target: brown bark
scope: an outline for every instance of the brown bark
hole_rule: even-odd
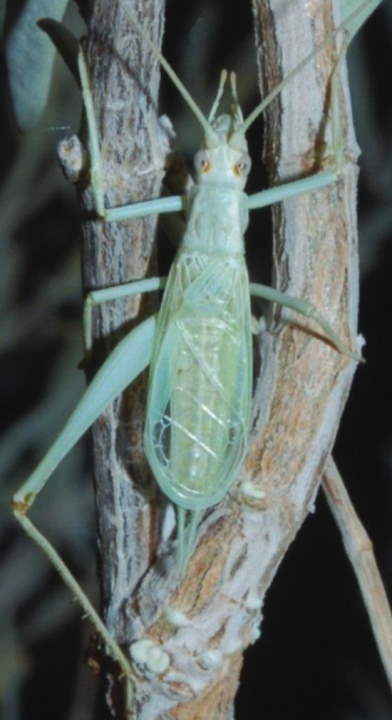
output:
[[[260,347],[262,373],[256,383],[253,429],[247,459],[242,474],[224,501],[207,515],[200,527],[197,547],[184,580],[179,583],[175,569],[173,540],[158,544],[160,515],[156,491],[142,455],[141,437],[144,384],[114,404],[95,425],[94,446],[104,617],[111,632],[126,646],[145,637],[156,642],[169,659],[168,670],[157,676],[139,667],[135,689],[134,717],[142,720],[206,718],[216,720],[232,718],[242,652],[257,636],[263,597],[287,549],[312,506],[320,482],[322,469],[332,447],[355,365],[319,337],[312,324],[279,309],[274,311],[272,331],[262,333]],[[131,2],[97,0],[94,5],[87,41],[87,52],[102,143],[107,206],[158,196],[166,147],[157,115],[158,64],[121,10],[123,3],[143,23],[157,46],[162,32],[161,1]],[[347,164],[341,180],[330,188],[285,203],[274,209],[274,284],[282,290],[315,303],[349,345],[355,341],[357,274],[355,211],[356,152],[346,85],[341,95],[341,118],[347,152]],[[318,170],[321,144],[331,136],[328,120],[329,79],[338,55],[334,42],[286,87],[268,111],[265,156],[274,185]],[[332,11],[340,4],[327,0],[283,4],[275,0],[253,0],[263,94],[283,78],[339,21]],[[86,288],[102,287],[155,273],[150,259],[155,221],[150,219],[119,225],[87,222],[84,261]],[[102,338],[105,353],[139,313],[139,303],[132,300],[106,305],[96,313],[96,338]]]
[[[110,207],[159,196],[167,149],[167,139],[159,123],[158,98],[160,67],[130,23],[128,13],[134,13],[159,48],[163,31],[163,0],[151,0],[136,2],[97,0],[93,5],[85,48],[100,139],[105,189],[105,206]],[[127,624],[126,604],[149,563],[157,543],[156,491],[142,451],[143,410],[145,398],[145,375],[103,414],[93,428],[94,467],[103,616],[106,624],[119,643],[124,643],[131,633]],[[154,254],[155,217],[118,223],[93,222],[87,217],[84,227],[83,274],[86,291],[118,284],[156,274]],[[94,310],[94,365],[98,364],[122,336],[145,315],[152,312],[154,299],[149,296],[144,299],[136,297],[108,303]],[[94,207],[93,199],[88,191],[83,196],[87,215]],[[112,710],[121,718],[121,704]],[[112,698],[109,704],[118,702]]]

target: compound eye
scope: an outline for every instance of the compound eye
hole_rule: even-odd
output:
[[[235,175],[240,176],[247,176],[250,170],[251,166],[251,160],[249,154],[244,154],[239,160],[236,164],[233,169]]]
[[[195,170],[199,173],[207,173],[210,168],[210,163],[209,159],[208,154],[205,150],[201,150],[196,153],[194,160],[194,164]]]

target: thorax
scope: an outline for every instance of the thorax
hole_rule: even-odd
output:
[[[245,193],[229,187],[210,185],[195,185],[190,191],[188,199],[188,213],[187,226],[182,243],[182,250],[195,250],[212,255],[244,253],[244,247],[243,236],[248,224],[247,197]]]

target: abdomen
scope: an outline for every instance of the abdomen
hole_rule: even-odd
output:
[[[145,438],[146,453],[156,478],[165,494],[180,506],[190,509],[199,509],[213,504],[222,498],[232,481],[244,457],[249,426],[252,378],[249,295],[247,271],[242,257],[217,258],[197,253],[182,253],[172,270],[159,317],[157,335],[151,367]]]

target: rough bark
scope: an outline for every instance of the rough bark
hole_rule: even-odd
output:
[[[94,433],[95,471],[104,617],[109,628],[124,647],[145,637],[156,642],[169,658],[168,669],[159,676],[137,667],[134,714],[138,720],[187,719],[227,720],[234,717],[233,707],[243,650],[258,637],[262,600],[286,551],[313,504],[325,462],[331,450],[354,370],[354,363],[338,353],[318,335],[312,324],[277,308],[271,328],[260,336],[261,373],[256,383],[253,427],[247,459],[239,478],[225,500],[205,515],[198,534],[198,544],[185,578],[179,583],[175,570],[173,535],[167,542],[158,542],[163,508],[143,458],[141,436],[144,383],[109,409],[96,425]],[[88,33],[87,48],[94,99],[101,134],[107,206],[158,196],[167,142],[158,121],[157,102],[159,67],[121,9],[123,4],[142,21],[157,46],[162,32],[162,0],[126,2],[98,0],[94,5]],[[341,95],[341,120],[345,139],[347,165],[341,180],[330,188],[284,203],[274,209],[274,285],[289,293],[309,300],[322,310],[341,337],[354,344],[357,306],[357,270],[355,213],[356,155],[345,74],[342,70],[344,89]],[[285,88],[268,112],[265,155],[273,184],[309,174],[319,168],[321,144],[331,136],[327,120],[330,75],[338,54],[334,42]],[[319,0],[286,3],[281,0],[253,0],[262,92],[276,85],[339,21],[338,2]],[[102,287],[155,273],[150,259],[155,221],[149,219],[115,226],[87,221],[84,260],[86,288]],[[139,301],[113,303],[97,311],[95,331],[106,352],[130,324],[130,318],[140,317]]]
[[[134,13],[159,48],[163,31],[163,0],[142,0],[133,2],[98,0],[93,4],[85,47],[100,139],[105,190],[105,206],[111,207],[148,198],[159,197],[168,145],[165,133],[159,122],[158,103],[160,68],[129,21],[128,13]],[[100,417],[93,429],[93,447],[99,553],[103,616],[108,627],[119,643],[125,643],[130,636],[127,617],[127,603],[151,560],[158,541],[158,515],[156,507],[156,490],[142,451],[143,412],[146,379],[144,375]],[[84,226],[83,275],[85,290],[106,287],[155,274],[154,245],[156,217],[117,223],[92,222],[88,212],[95,207],[91,194],[88,190],[83,197],[87,217]],[[93,365],[97,365],[123,335],[146,314],[151,314],[153,298],[147,296],[107,303],[95,310]],[[122,705],[115,691],[108,696],[108,702],[117,717],[122,717]],[[114,685],[109,677],[109,688]]]

